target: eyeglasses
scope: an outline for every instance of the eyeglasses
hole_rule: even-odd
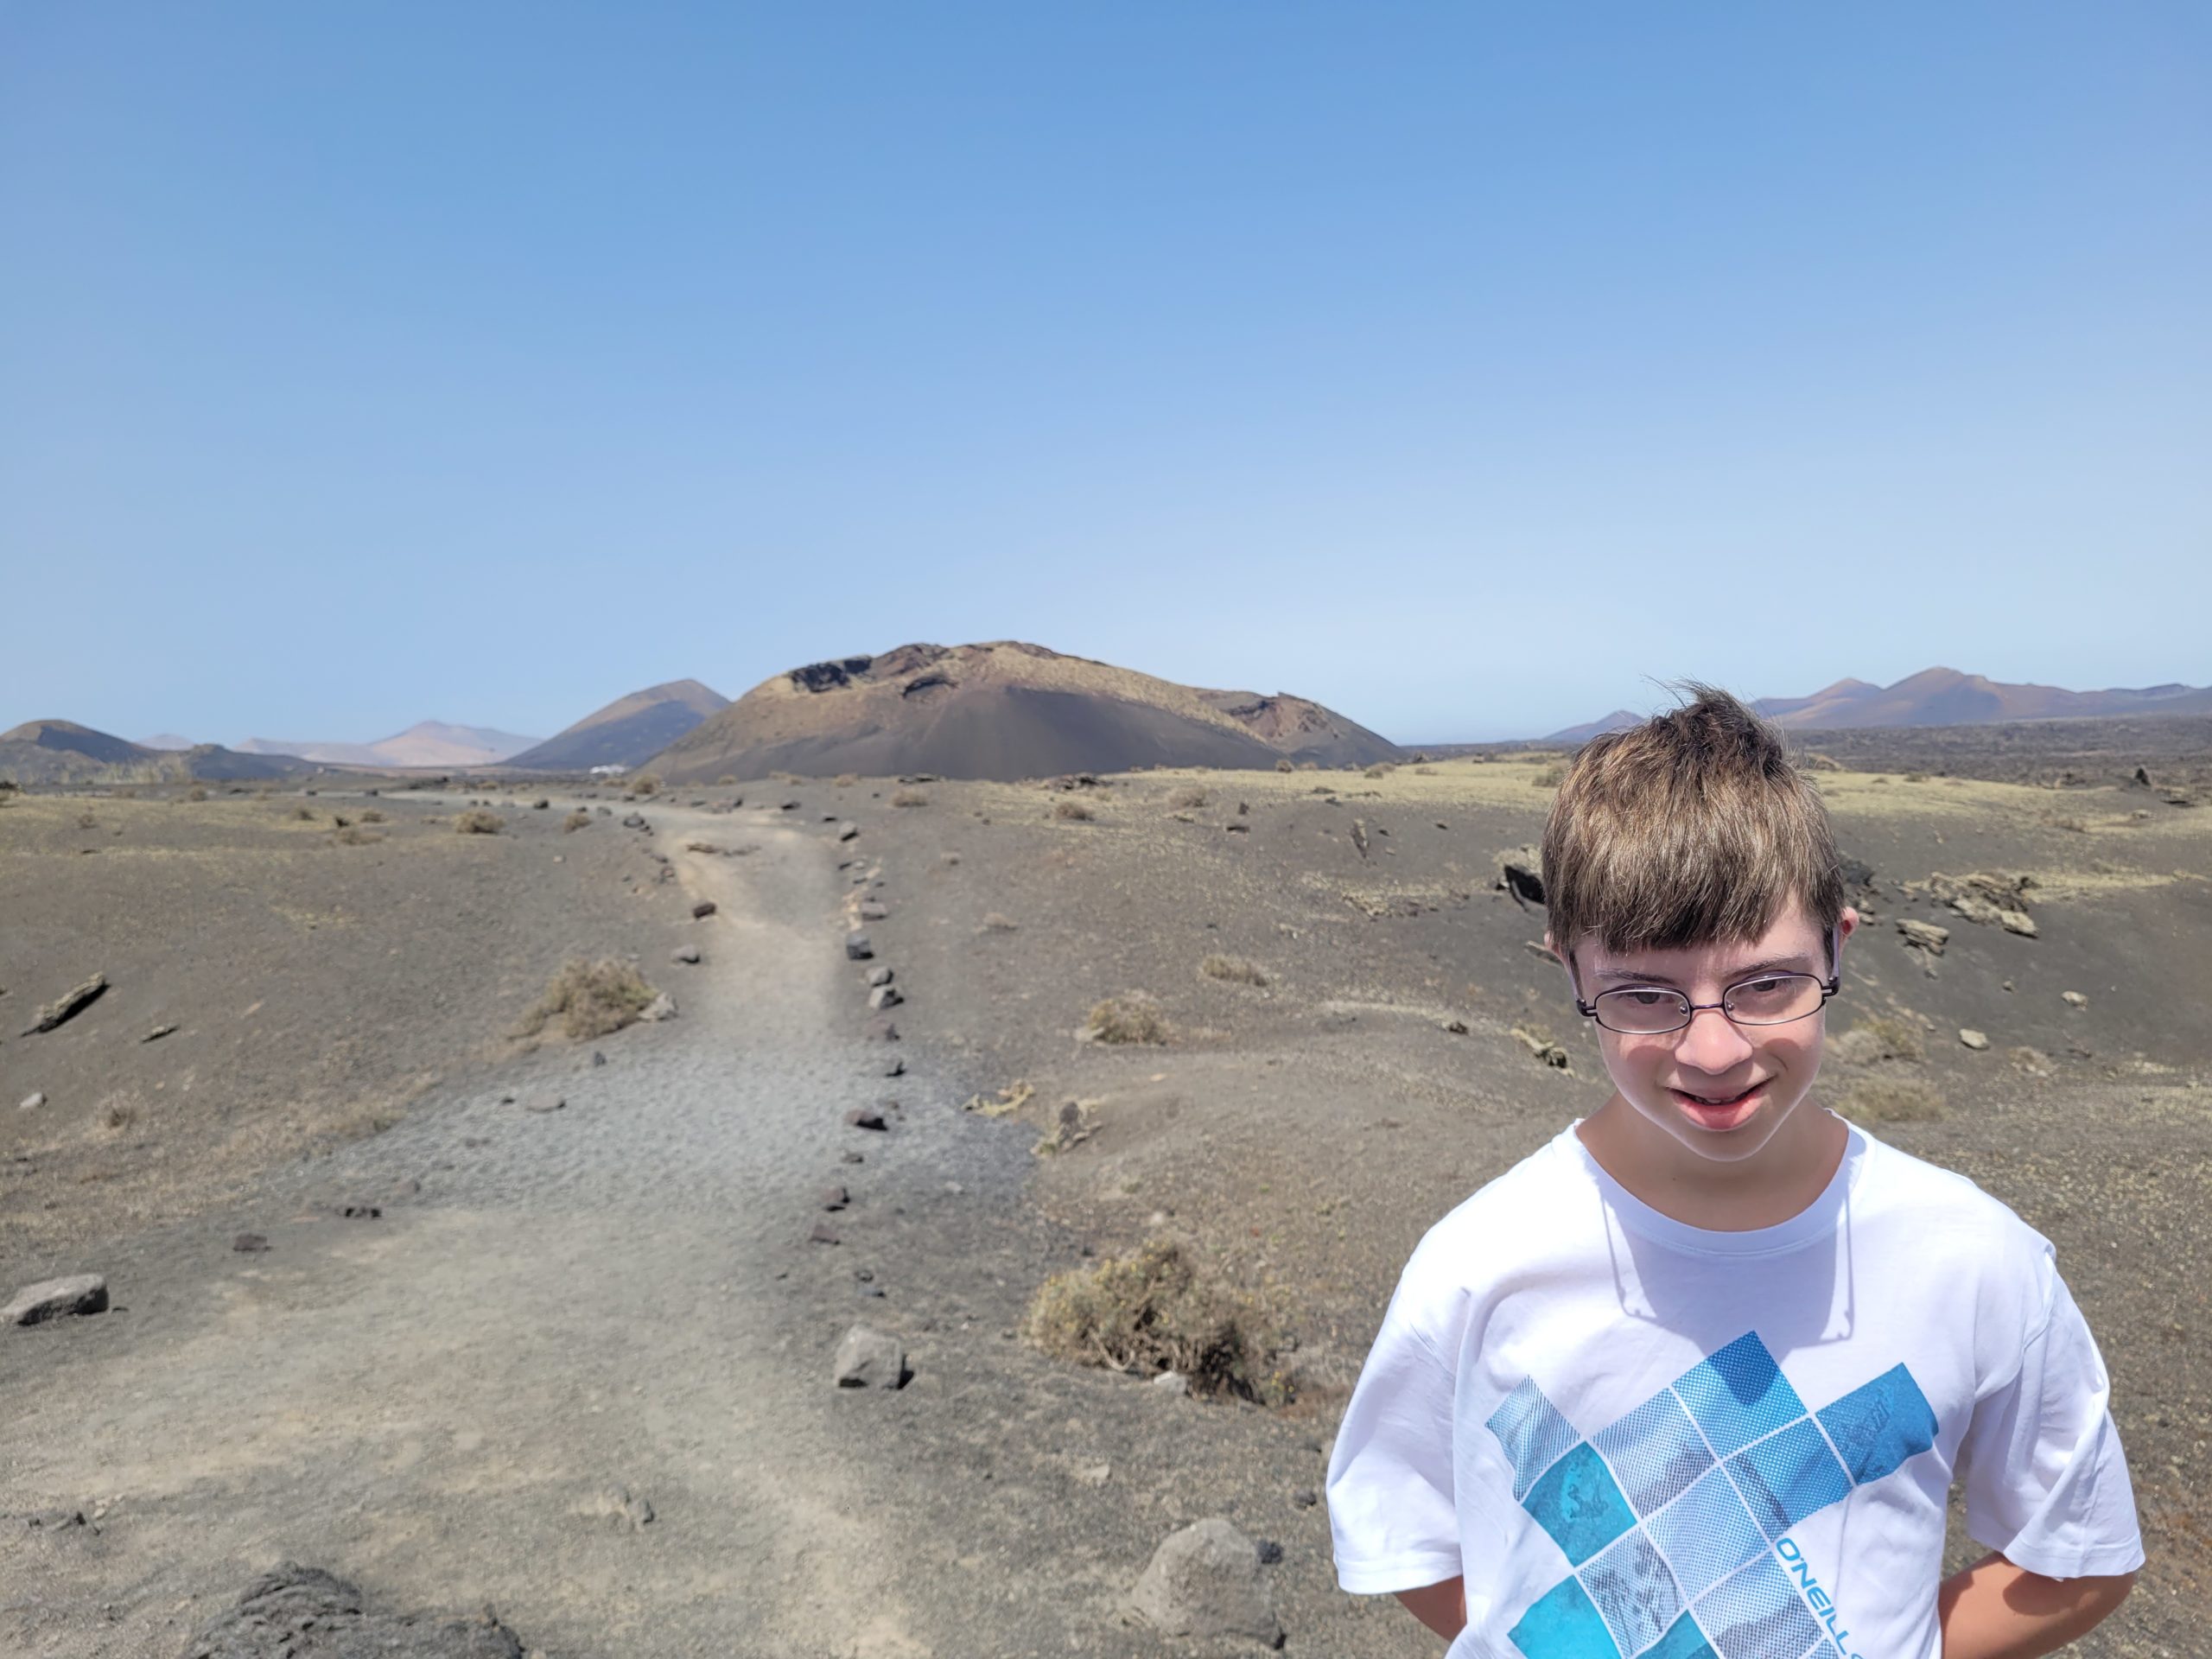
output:
[[[1605,991],[1586,1003],[1576,993],[1576,1009],[1606,1029],[1623,1034],[1649,1035],[1665,1034],[1688,1027],[1700,1009],[1716,1007],[1738,1027],[1770,1026],[1793,1022],[1818,1012],[1840,989],[1840,973],[1825,980],[1805,973],[1763,974],[1726,988],[1718,1004],[1695,1004],[1681,992],[1662,987],[1624,987]],[[1826,931],[1830,965],[1837,965],[1834,929]]]
[[[1657,987],[1628,987],[1605,991],[1586,1004],[1577,997],[1577,1010],[1608,1030],[1625,1034],[1660,1035],[1688,1027],[1697,1010],[1715,1007],[1738,1027],[1781,1025],[1811,1016],[1840,990],[1840,981],[1801,974],[1765,975],[1727,987],[1718,1004],[1695,1004],[1681,992]]]

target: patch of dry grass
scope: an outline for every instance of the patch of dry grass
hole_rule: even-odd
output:
[[[1828,1041],[1827,1047],[1827,1057],[1845,1065],[1866,1065],[1885,1059],[1921,1060],[1925,1052],[1922,1032],[1913,1022],[1895,1014],[1876,1014],[1864,1017],[1846,1032]]]
[[[1053,1275],[1034,1294],[1025,1321],[1027,1338],[1045,1353],[1064,1360],[1147,1376],[1173,1370],[1187,1378],[1193,1393],[1239,1398],[1269,1406],[1287,1403],[1294,1388],[1282,1359],[1286,1343],[1279,1321],[1257,1299],[1225,1283],[1187,1248],[1172,1240],[1155,1237],[1126,1257],[1107,1257],[1092,1266]]]
[[[1888,1123],[1933,1121],[1942,1116],[1944,1098],[1934,1087],[1916,1077],[1878,1074],[1854,1078],[1835,1103],[1835,1110],[1849,1120]]]
[[[1142,1044],[1164,1045],[1167,1040],[1167,1024],[1157,1000],[1142,991],[1130,991],[1120,996],[1103,999],[1094,1005],[1088,1014],[1085,1034],[1096,1042],[1117,1045]]]
[[[359,822],[365,824],[381,823],[385,821],[385,816],[379,809],[370,808],[363,810],[359,815]]]
[[[1214,980],[1262,987],[1268,983],[1268,976],[1259,965],[1245,958],[1215,952],[1205,957],[1199,964],[1199,972],[1205,976]]]
[[[1093,810],[1083,802],[1067,798],[1055,804],[1052,815],[1055,819],[1062,821],[1087,822],[1094,820],[1096,816]]]
[[[504,832],[505,822],[495,811],[484,809],[472,809],[455,817],[454,826],[456,833],[475,835],[497,835]]]
[[[572,833],[588,827],[592,821],[591,815],[588,810],[580,808],[571,811],[563,820],[563,833]]]
[[[637,796],[649,797],[656,794],[661,787],[661,780],[657,774],[646,772],[627,781],[626,786],[629,792]]]
[[[925,791],[913,789],[900,789],[891,797],[890,804],[894,807],[904,808],[918,808],[929,804],[929,797]]]
[[[1205,789],[1193,785],[1184,785],[1171,791],[1165,804],[1171,809],[1192,810],[1202,808],[1207,804],[1208,796]]]
[[[981,925],[982,931],[1007,932],[1016,931],[1017,924],[1000,912],[992,912],[985,913]]]
[[[382,833],[345,823],[334,831],[334,840],[340,844],[349,846],[360,846],[380,842],[385,837]]]
[[[557,1014],[565,1034],[575,1040],[603,1036],[635,1021],[658,994],[645,982],[634,964],[612,957],[591,963],[578,958],[569,960],[524,1016],[517,1033],[533,1036]]]

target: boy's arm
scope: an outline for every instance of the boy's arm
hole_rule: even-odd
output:
[[[1448,1642],[1455,1638],[1465,1624],[1464,1573],[1420,1589],[1395,1592],[1398,1599],[1419,1621]]]
[[[2083,1635],[2114,1611],[2131,1592],[2134,1573],[2058,1580],[2031,1573],[2012,1563],[2000,1554],[1992,1554],[1944,1581],[1939,1592],[1938,1612],[1944,1659],[2038,1659]]]

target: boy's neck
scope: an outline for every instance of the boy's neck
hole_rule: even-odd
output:
[[[1700,1158],[1648,1122],[1618,1091],[1575,1131],[1593,1160],[1632,1196],[1673,1220],[1712,1231],[1743,1231],[1780,1224],[1810,1207],[1832,1179],[1848,1145],[1849,1128],[1834,1115],[1802,1101],[1758,1154],[1740,1161],[1724,1163]]]

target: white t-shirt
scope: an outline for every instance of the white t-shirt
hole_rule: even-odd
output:
[[[1354,1594],[1411,1590],[1464,1573],[1468,1623],[1446,1659],[1933,1659],[1948,1488],[1962,1479],[1972,1535],[2023,1568],[2057,1579],[2127,1572],[2145,1560],[2101,1357],[2042,1236],[1973,1184],[1852,1129],[1845,1158],[1818,1200],[1788,1222],[1745,1232],[1705,1231],[1661,1215],[1607,1176],[1570,1128],[1435,1224],[1405,1268],[1338,1431],[1326,1482],[1339,1584]]]

